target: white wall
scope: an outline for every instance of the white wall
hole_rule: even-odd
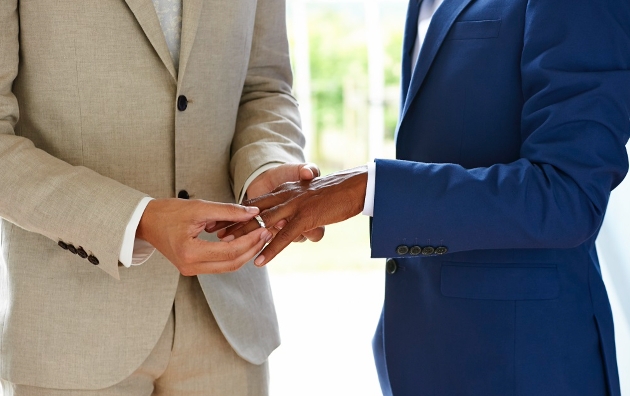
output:
[[[606,218],[602,227],[597,243],[604,281],[606,285],[614,315],[617,350],[617,356],[622,389],[622,395],[630,396],[630,176],[612,193],[607,212]]]

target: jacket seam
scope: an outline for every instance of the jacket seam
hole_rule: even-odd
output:
[[[83,126],[82,106],[81,95],[79,83],[79,72],[78,63],[77,48],[76,37],[74,43],[74,55],[75,67],[76,87],[78,104],[79,116],[79,121],[81,141],[81,163],[83,166],[85,162],[84,149]]]

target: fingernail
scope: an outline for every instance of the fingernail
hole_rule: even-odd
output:
[[[262,255],[260,255],[255,259],[254,263],[255,265],[261,267],[263,263],[265,259],[266,258]]]
[[[314,174],[313,170],[308,167],[304,167],[303,169],[308,171],[310,174],[311,175],[307,176],[307,180],[308,178],[309,180],[314,178]]]
[[[235,236],[233,235],[229,235],[224,238],[222,238],[222,241],[225,242],[229,242],[234,240],[235,238]]]
[[[260,212],[259,208],[255,207],[246,207],[246,211],[249,213],[254,214],[258,214]]]
[[[261,239],[267,241],[265,242],[269,242],[272,238],[273,236],[269,230],[265,229],[261,234]]]

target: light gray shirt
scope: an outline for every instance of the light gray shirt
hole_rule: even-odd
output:
[[[182,0],[152,0],[161,26],[164,34],[169,51],[174,63],[175,69],[178,70],[181,41],[182,19]]]

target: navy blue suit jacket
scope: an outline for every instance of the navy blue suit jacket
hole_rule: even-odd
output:
[[[629,167],[625,146],[630,134],[630,0],[445,0],[434,16],[413,75],[409,72],[420,2],[410,0],[404,43],[401,117],[397,133],[397,160],[377,160],[375,203],[371,240],[373,257],[388,258],[385,304],[373,346],[383,393],[396,396],[545,396],[577,396],[620,395],[611,310],[601,276],[594,242],[602,222],[610,191],[622,181]]]

